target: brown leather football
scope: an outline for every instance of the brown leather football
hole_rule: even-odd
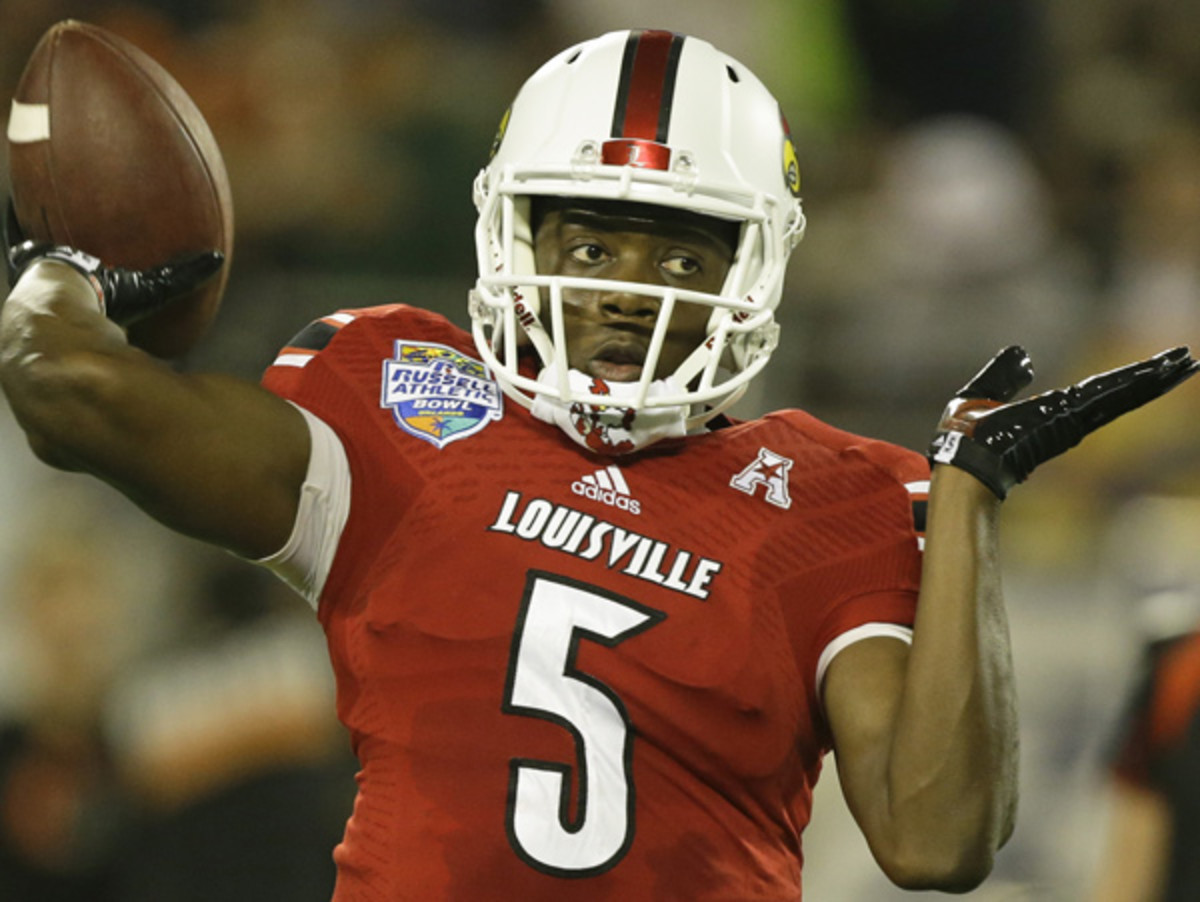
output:
[[[221,153],[205,119],[185,91],[166,70],[131,43],[100,27],[69,19],[50,27],[32,52],[15,92],[8,128],[12,198],[17,219],[27,237],[84,250],[111,266],[146,268],[191,252],[219,248],[226,256],[226,264],[216,276],[185,297],[129,328],[130,342],[167,359],[186,352],[209,327],[221,303],[233,250],[233,208],[229,183]]]

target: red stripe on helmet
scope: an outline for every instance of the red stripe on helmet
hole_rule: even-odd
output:
[[[666,143],[676,75],[684,37],[668,31],[632,31],[626,45],[614,117],[612,137],[636,139]]]

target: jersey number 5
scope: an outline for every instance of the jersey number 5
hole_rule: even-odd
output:
[[[611,869],[623,856],[634,839],[634,788],[632,778],[633,726],[620,699],[607,686],[576,668],[577,645],[584,639],[610,648],[663,620],[665,614],[615,595],[550,574],[530,571],[514,637],[503,709],[507,713],[548,720],[570,731],[575,741],[578,790],[574,817],[570,812],[571,766],[556,762],[519,758],[511,760],[507,810],[507,829],[510,843],[522,859],[540,871],[560,877],[586,877]]]

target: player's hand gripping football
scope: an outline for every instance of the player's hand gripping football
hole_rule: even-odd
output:
[[[224,261],[224,255],[216,250],[202,252],[142,270],[135,270],[104,266],[100,260],[74,248],[26,240],[9,200],[3,232],[8,286],[12,288],[23,271],[35,261],[45,259],[66,263],[88,278],[97,294],[102,312],[118,325],[128,326],[162,309],[175,299],[186,295],[217,272]]]
[[[1037,466],[1076,445],[1089,433],[1176,387],[1200,368],[1184,346],[1164,351],[1148,359],[1090,377],[1074,385],[1015,402],[1012,398],[1033,379],[1033,368],[1026,352],[1016,345],[1003,350],[957,393],[945,410],[929,450],[931,463],[954,465],[972,474],[1003,500],[1014,484],[1024,481]]]

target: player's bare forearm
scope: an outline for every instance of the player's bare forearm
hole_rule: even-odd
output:
[[[993,855],[1011,833],[1016,813],[1018,732],[1009,638],[1000,578],[997,544],[998,499],[973,477],[955,468],[935,467],[932,477],[925,557],[913,639],[893,731],[887,778],[895,843],[902,849],[901,860],[934,861],[952,884],[974,885],[990,873]]]
[[[880,866],[894,882],[904,887],[961,890],[977,885],[990,872],[994,853],[1011,832],[1015,812],[1017,748],[1015,704],[1007,632],[995,550],[998,500],[970,475],[940,466],[933,474],[922,588],[911,649],[889,638],[858,642],[836,657],[827,675],[825,700],[835,737],[837,761],[846,798]]]
[[[225,377],[183,375],[127,344],[121,329],[101,314],[95,291],[80,274],[57,262],[34,263],[20,280],[0,313],[0,383],[36,454],[52,466],[90,472],[116,486],[167,526],[250,556],[262,556],[277,550],[287,538],[307,459],[307,431],[299,414],[289,405],[256,386]]]

